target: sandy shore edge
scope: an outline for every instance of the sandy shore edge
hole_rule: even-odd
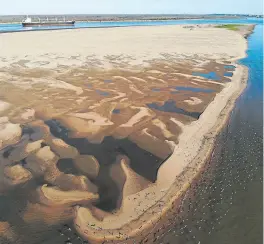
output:
[[[241,86],[233,94],[229,99],[225,107],[219,115],[219,119],[215,125],[204,137],[200,150],[200,152],[195,158],[184,170],[177,178],[178,181],[173,183],[163,198],[150,208],[137,219],[125,225],[121,228],[108,230],[92,228],[88,226],[85,227],[86,231],[81,231],[82,227],[77,224],[76,228],[82,236],[83,235],[92,243],[97,243],[105,240],[110,241],[115,241],[118,243],[125,241],[130,244],[129,239],[132,244],[135,238],[136,240],[138,236],[145,236],[141,233],[149,233],[168,211],[175,206],[179,198],[181,198],[188,189],[195,178],[199,177],[201,170],[206,164],[212,153],[217,135],[218,135],[225,126],[234,107],[236,101],[243,92],[247,85],[248,73],[248,69],[246,66],[240,65],[242,69],[243,75],[240,81]],[[176,183],[185,180],[185,183],[180,186]],[[125,235],[121,235],[118,233],[128,233]],[[145,221],[147,215],[149,220]],[[142,222],[145,222],[142,228]],[[137,226],[140,228],[131,228]],[[155,215],[151,214],[155,211]],[[83,234],[87,232],[87,236]],[[157,209],[160,211],[157,213]],[[161,206],[162,210],[160,212]],[[164,205],[160,206],[160,204]]]
[[[240,73],[240,78],[236,87],[233,88],[234,90],[231,96],[227,96],[228,100],[218,116],[217,123],[202,137],[204,138],[199,149],[199,153],[185,168],[181,174],[177,176],[177,181],[173,183],[163,198],[141,215],[138,219],[124,225],[121,228],[108,230],[104,229],[91,228],[90,226],[85,226],[86,231],[83,230],[82,226],[77,225],[76,220],[75,222],[78,232],[92,243],[96,243],[104,241],[115,241],[119,243],[123,241],[127,243],[133,243],[132,237],[134,241],[138,236],[151,231],[154,227],[153,226],[174,206],[176,201],[184,194],[189,187],[192,181],[199,176],[201,170],[205,165],[213,150],[216,137],[226,124],[237,99],[242,93],[247,86],[248,68],[245,66],[237,64],[237,68]],[[152,214],[156,209],[161,207],[159,203],[163,202],[162,210],[154,215]],[[246,57],[246,49],[244,56],[238,57],[232,61],[237,61],[245,57]],[[185,181],[185,183],[180,185],[176,183],[181,181],[181,179]],[[223,96],[222,92],[220,92],[218,96]],[[208,109],[212,109],[215,107],[208,107]],[[254,30],[250,30],[249,35]],[[132,228],[136,226],[141,228]],[[142,222],[144,222],[144,226],[142,226]],[[119,232],[126,233],[125,235]]]

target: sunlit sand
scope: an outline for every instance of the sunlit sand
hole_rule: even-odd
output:
[[[93,243],[101,243],[106,240],[117,242],[133,243],[132,239],[140,240],[140,235],[149,232],[189,186],[191,182],[199,173],[211,151],[215,138],[227,119],[236,99],[246,86],[247,69],[235,62],[246,55],[247,42],[241,33],[206,25],[202,25],[191,28],[180,26],[158,26],[68,30],[1,34],[0,83],[0,194],[3,195],[12,190],[26,189],[32,193],[20,210],[21,217],[27,224],[24,240],[37,229],[31,228],[38,220],[48,226],[71,223],[79,235]],[[8,218],[5,222],[0,222],[0,234],[9,240],[16,239],[16,226],[10,226]],[[225,77],[227,63],[234,66],[231,77]]]

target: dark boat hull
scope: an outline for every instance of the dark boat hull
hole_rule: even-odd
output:
[[[29,23],[23,22],[22,25],[24,27],[31,27],[46,26],[73,26],[75,23],[75,21],[66,21],[64,22],[33,22]]]

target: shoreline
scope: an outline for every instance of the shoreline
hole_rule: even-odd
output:
[[[188,20],[206,20],[215,19],[213,18],[178,18],[176,19],[149,19],[143,20],[145,19],[125,20],[101,20],[103,21],[98,20],[80,21],[76,21],[76,23],[97,23],[95,22],[102,23],[107,23],[116,22],[117,24],[118,25],[108,26],[89,26],[83,27],[69,26],[65,26],[62,28],[56,27],[52,27],[52,25],[50,29],[25,29],[8,31],[6,30],[1,31],[1,28],[0,30],[0,34],[9,33],[31,32],[34,31],[49,31],[64,30],[68,30],[75,29],[73,30],[86,29],[110,28],[127,27],[138,27],[142,26],[141,24],[137,24],[132,26],[124,25],[125,26],[119,25],[118,26],[119,23],[130,22],[158,22],[164,22]],[[21,25],[21,22],[2,22],[4,23],[0,23],[0,28],[1,26],[2,25],[13,25],[11,24],[17,25]],[[241,17],[232,17],[228,18],[216,18],[219,20],[230,19],[244,19]],[[185,23],[187,24],[178,24],[181,25],[186,25],[190,26],[191,25],[195,26],[200,25],[205,25],[203,24],[191,24]],[[160,24],[155,24],[153,25],[149,25],[152,26],[160,26]],[[218,24],[208,24],[211,25],[221,25],[220,23]],[[250,36],[250,33],[245,35],[245,39],[249,34]]]
[[[131,239],[135,240],[141,235],[145,237],[143,234],[144,232],[149,233],[153,228],[153,224],[156,226],[162,218],[181,198],[189,188],[194,180],[198,178],[209,159],[213,150],[216,138],[226,124],[235,105],[236,101],[246,88],[248,76],[248,69],[246,66],[238,64],[238,61],[247,55],[245,50],[245,55],[232,60],[236,62],[238,71],[232,80],[232,85],[236,85],[232,93],[226,97],[227,101],[217,117],[216,123],[204,135],[199,148],[198,149],[199,153],[195,155],[194,159],[191,161],[177,177],[177,183],[175,180],[167,191],[165,195],[136,219],[126,224],[119,228],[113,229],[102,229],[90,228],[86,225],[86,230],[82,230],[81,226],[77,222],[79,221],[74,221],[77,231],[92,243],[97,243],[105,240],[115,242],[126,241],[126,243],[134,243]],[[212,105],[216,98],[212,103],[211,102],[205,112],[210,113],[210,107],[212,111],[214,108]],[[178,182],[185,179],[189,179],[179,188]],[[160,209],[162,204],[162,209],[158,215],[154,209]],[[218,98],[224,95],[222,90],[218,95]],[[120,235],[121,231],[130,234],[123,235],[125,234]],[[240,76],[234,84],[236,75]],[[145,219],[146,215],[152,216],[146,220]],[[152,217],[155,211],[156,216]],[[134,226],[138,226],[138,228],[133,228]],[[89,232],[89,236],[85,234]],[[144,227],[142,224],[144,221]],[[224,90],[229,88],[226,87]]]
[[[251,24],[247,32],[243,34],[244,38],[246,39],[253,33],[256,26],[256,24],[252,24],[252,26]]]
[[[150,208],[145,211],[142,215],[132,222],[128,223],[120,228],[114,229],[100,229],[90,228],[86,226],[86,230],[80,232],[81,226],[74,221],[76,229],[78,232],[92,243],[99,243],[105,240],[110,241],[116,242],[123,241],[127,241],[126,243],[131,243],[127,240],[130,240],[132,244],[134,240],[144,232],[149,233],[153,228],[153,222],[155,226],[158,225],[160,220],[170,211],[171,207],[175,207],[175,202],[179,202],[182,197],[184,197],[185,193],[189,188],[194,180],[199,177],[202,171],[203,167],[205,167],[207,162],[210,157],[213,150],[216,137],[221,131],[226,124],[233,109],[236,101],[243,92],[246,87],[247,83],[246,83],[248,75],[246,67],[242,66],[244,70],[244,75],[241,79],[241,87],[233,95],[229,100],[223,111],[219,115],[219,117],[222,117],[215,126],[215,127],[206,134],[211,135],[207,139],[203,139],[202,146],[202,151],[196,157],[184,170],[181,175],[178,176],[177,181],[181,181],[188,177],[187,182],[180,188],[182,189],[177,189],[178,185],[176,181],[173,183],[167,193],[154,205]],[[152,218],[148,218],[148,221],[143,228],[139,229],[142,225],[141,223],[145,221],[144,219],[148,214],[153,217],[152,212],[156,213],[155,209],[160,208],[160,203],[164,204],[165,201],[167,203],[163,207],[161,212]],[[121,239],[119,233],[121,232],[128,233],[129,230],[132,230],[125,238]],[[140,226],[136,229],[130,227],[131,223],[133,225]],[[191,177],[186,175],[194,173]],[[109,232],[113,233],[109,237]],[[88,235],[84,235],[84,233],[89,233]],[[216,134],[212,135],[213,131]],[[105,231],[105,233],[101,232]],[[199,166],[196,168],[194,167]]]
[[[225,16],[221,17],[206,15],[203,17],[197,17],[199,16],[193,17],[175,17],[171,16],[166,18],[167,17],[140,18],[134,18],[136,19],[130,18],[125,19],[113,18],[114,19],[108,18],[103,19],[97,18],[87,18],[87,20],[76,20],[76,23],[83,23],[88,22],[86,23],[101,22],[130,22],[139,21],[143,22],[154,21],[167,21],[186,20],[194,20],[213,19],[220,19],[218,20],[227,19],[239,19],[246,18],[243,16]],[[13,21],[9,22],[0,22],[0,26],[2,24],[21,24],[21,21]],[[1,15],[0,17],[1,19]]]

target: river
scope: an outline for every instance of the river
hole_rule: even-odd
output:
[[[65,29],[88,28],[104,28],[115,27],[138,26],[146,26],[167,25],[190,24],[214,24],[237,23],[261,23],[262,19],[250,18],[243,18],[239,19],[207,19],[185,20],[179,20],[157,21],[123,21],[101,22],[97,21],[91,22],[76,22],[74,26],[55,26],[49,27],[45,26],[39,27],[22,27],[22,24],[12,24],[14,23],[6,24],[0,24],[0,32],[10,32],[31,31],[44,30]]]
[[[218,136],[216,146],[210,162],[210,166],[203,174],[200,180],[199,186],[192,195],[183,201],[182,214],[180,221],[176,221],[166,228],[164,232],[156,239],[154,243],[173,244],[262,244],[263,190],[263,23],[261,19],[247,18],[249,19],[221,20],[193,20],[138,22],[77,23],[75,28],[88,27],[110,27],[117,26],[194,24],[236,23],[257,24],[253,34],[248,37],[248,56],[239,62],[249,67],[249,73],[248,86],[238,100],[227,124],[222,133]],[[0,32],[23,31],[21,25],[10,24],[6,25],[0,24]],[[57,243],[57,236],[51,235],[42,243]]]

